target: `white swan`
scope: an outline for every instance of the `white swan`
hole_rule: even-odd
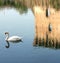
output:
[[[9,42],[13,42],[22,41],[22,38],[18,36],[15,36],[9,37],[9,33],[7,32],[5,32],[6,37],[5,40]]]

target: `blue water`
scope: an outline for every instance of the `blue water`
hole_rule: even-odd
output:
[[[60,63],[60,49],[56,50],[56,49],[47,48],[43,47],[34,47],[33,45],[35,34],[35,18],[31,10],[29,8],[28,13],[24,14],[20,14],[18,11],[13,8],[4,8],[6,9],[1,9],[0,12],[0,63]],[[15,35],[21,36],[23,40],[23,42],[15,43],[9,42],[10,46],[9,48],[4,47],[7,45],[7,44],[5,40],[5,36],[6,37],[4,33],[6,32],[6,31],[10,33],[10,36]]]

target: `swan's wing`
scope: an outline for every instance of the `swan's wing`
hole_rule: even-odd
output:
[[[13,36],[9,38],[15,38],[16,39],[17,38],[22,39],[22,37],[17,36]]]
[[[8,37],[8,41],[17,41],[22,40],[22,37],[17,36],[13,36],[9,38]]]

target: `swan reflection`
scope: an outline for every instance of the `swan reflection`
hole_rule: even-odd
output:
[[[10,46],[10,42],[7,41],[6,40],[7,45],[4,47],[9,48]],[[20,41],[11,42],[12,43],[18,43],[22,42],[22,40]]]

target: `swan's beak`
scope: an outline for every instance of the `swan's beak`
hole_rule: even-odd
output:
[[[6,36],[6,33],[5,34]]]

